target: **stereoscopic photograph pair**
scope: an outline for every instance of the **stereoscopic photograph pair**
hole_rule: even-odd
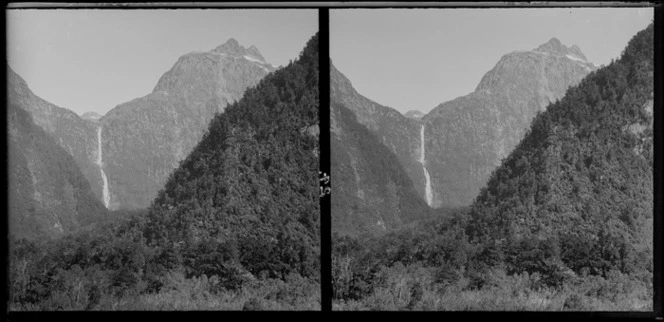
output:
[[[360,7],[310,6],[272,8],[120,6],[42,7],[14,4],[6,8],[7,69],[6,102],[7,164],[7,313],[38,311],[500,311],[642,312],[645,318],[657,312],[657,230],[655,122],[658,91],[655,87],[655,4],[636,7]]]

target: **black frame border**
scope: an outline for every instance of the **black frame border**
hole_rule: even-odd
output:
[[[664,2],[660,1],[635,3],[625,2],[482,2],[475,3],[469,2],[444,3],[434,2],[292,2],[279,3],[259,2],[235,2],[219,3],[193,2],[147,3],[111,3],[83,2],[74,4],[53,2],[43,3],[11,3],[5,6],[6,9],[98,9],[102,10],[113,9],[267,9],[318,9],[319,17],[319,50],[320,104],[319,109],[320,125],[320,171],[330,174],[329,115],[330,90],[329,85],[329,11],[340,9],[385,9],[390,8],[445,9],[466,8],[471,9],[494,8],[511,8],[594,7],[654,7],[655,41],[655,51],[654,106],[661,106],[664,102],[664,83],[662,79],[664,72],[664,45],[662,39],[664,32]],[[662,249],[664,241],[664,220],[662,216],[664,192],[663,188],[664,156],[662,150],[662,143],[664,128],[662,124],[662,112],[656,111],[654,115],[654,187],[654,254],[653,261],[654,269],[653,280],[654,286],[653,311],[649,312],[409,312],[389,312],[391,318],[407,314],[421,316],[499,319],[503,318],[522,319],[567,319],[571,318],[600,319],[629,318],[663,321],[664,308],[662,295],[664,291],[662,283],[663,274]],[[332,312],[331,257],[331,196],[327,195],[320,199],[321,213],[321,312]],[[22,320],[37,320],[50,314],[67,319],[84,319],[94,313],[82,312],[10,312],[5,310],[7,321]],[[110,318],[129,316],[148,318],[157,312],[102,312]],[[201,312],[166,312],[168,318],[186,318]],[[302,316],[321,317],[319,313],[298,312]],[[8,231],[7,217],[3,226],[7,242]],[[8,259],[8,242],[3,249],[5,259]],[[336,316],[348,314],[345,312],[334,312]],[[2,143],[7,152],[6,137]],[[7,210],[7,194],[3,198]],[[216,316],[216,312],[202,312]],[[2,173],[6,183],[7,172]],[[8,278],[5,265],[5,283]],[[5,169],[7,169],[7,158],[5,154]],[[6,130],[6,122],[1,125]],[[378,316],[388,316],[382,312]],[[6,98],[6,86],[3,90]],[[8,302],[4,301],[5,308]]]

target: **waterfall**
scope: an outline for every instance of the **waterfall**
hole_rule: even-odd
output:
[[[106,208],[108,208],[110,203],[110,194],[107,176],[106,175],[103,169],[102,148],[102,129],[100,125],[97,132],[98,142],[98,151],[97,160],[96,164],[99,166],[101,173],[103,184],[102,197],[103,195],[103,202]]]
[[[421,140],[421,146],[420,159],[419,161],[422,165],[425,177],[425,193],[427,204],[432,207],[433,197],[433,193],[431,183],[430,175],[425,166],[425,144],[424,137],[425,127],[423,123],[422,125],[420,134]]]

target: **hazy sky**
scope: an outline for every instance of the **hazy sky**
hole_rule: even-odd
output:
[[[426,113],[439,104],[470,93],[474,90],[483,75],[491,69],[504,54],[516,50],[531,50],[555,37],[567,46],[578,45],[589,61],[599,66],[617,58],[633,36],[648,25],[653,19],[653,8],[547,8],[543,9],[374,9],[330,10],[330,55],[335,66],[349,78],[359,93],[381,104],[395,108],[403,113],[409,110],[419,110]]]
[[[244,47],[255,45],[263,55],[267,62],[277,66],[287,64],[290,59],[295,59],[308,41],[318,30],[318,11],[314,9],[306,10],[181,10],[7,10],[7,53],[9,66],[23,78],[35,94],[57,105],[74,111],[79,114],[90,111],[103,114],[117,105],[150,93],[162,74],[168,71],[181,55],[194,51],[210,50],[234,37]]]

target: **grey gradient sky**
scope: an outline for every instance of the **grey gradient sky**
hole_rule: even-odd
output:
[[[330,10],[330,55],[335,66],[349,78],[359,93],[381,104],[392,107],[403,113],[410,110],[418,110],[427,113],[437,105],[472,92],[480,81],[482,76],[494,66],[504,54],[517,50],[531,50],[555,37],[567,46],[578,45],[589,61],[599,66],[619,57],[629,40],[653,20],[653,8],[579,8],[511,9],[364,9]]]
[[[169,70],[181,55],[194,51],[210,50],[234,37],[244,47],[254,45],[260,50],[267,62],[276,66],[288,64],[289,60],[296,58],[307,42],[318,30],[318,11],[314,9],[304,10],[220,10],[180,9],[176,10],[6,10],[7,24],[7,57],[10,67],[24,78],[35,94],[59,106],[67,108],[79,114],[90,111],[104,114],[117,105],[150,93],[161,75]]]

